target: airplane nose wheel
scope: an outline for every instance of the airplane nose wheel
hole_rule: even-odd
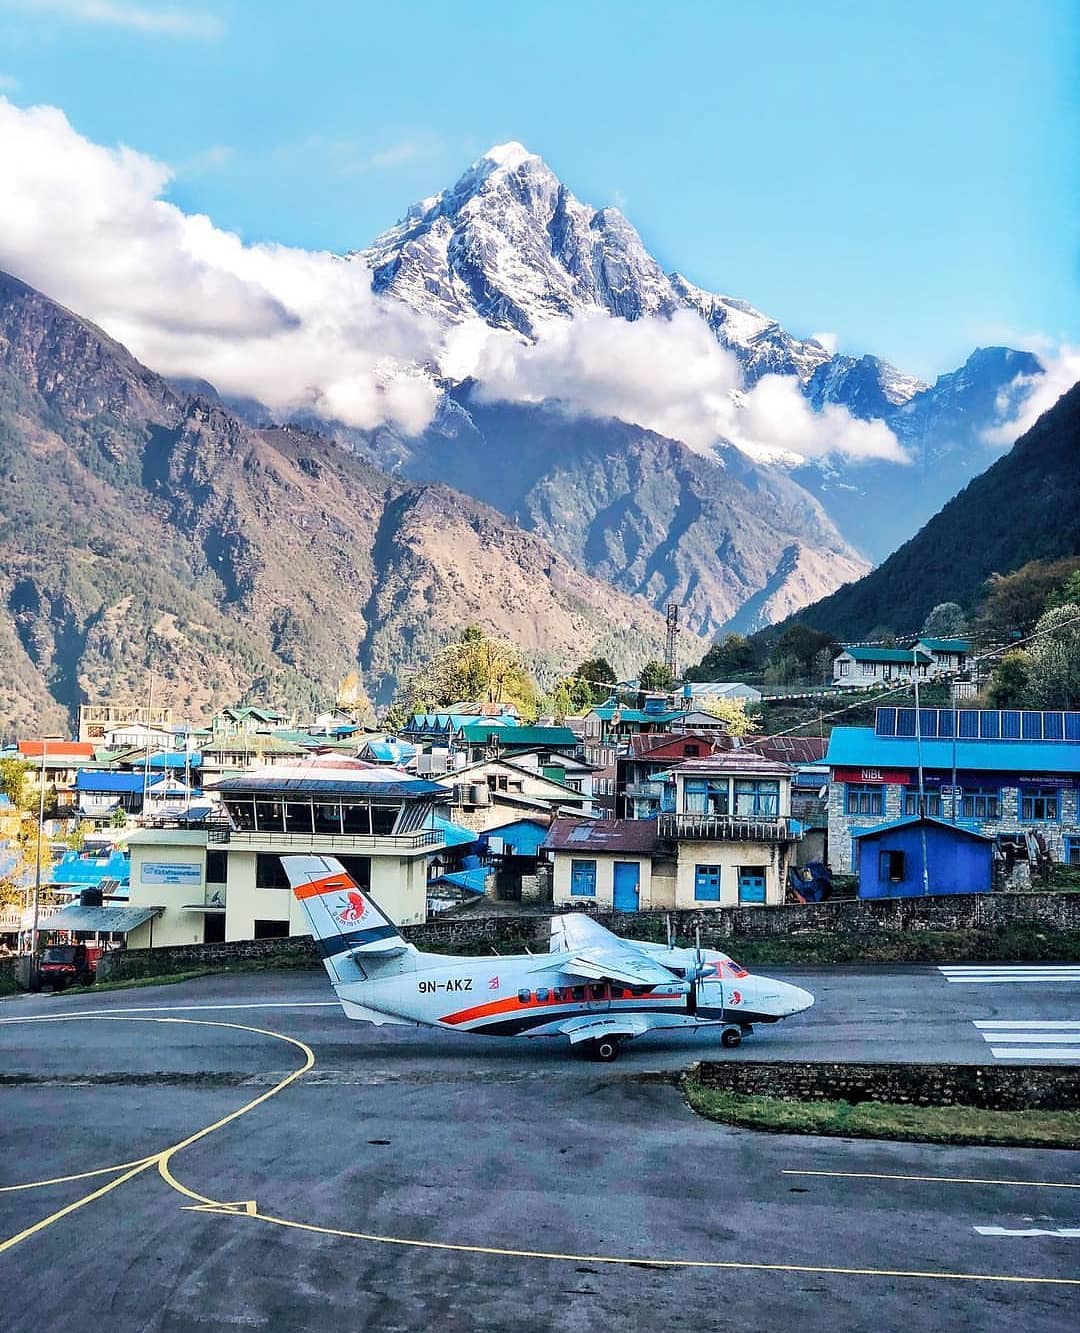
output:
[[[740,1046],[743,1038],[743,1033],[740,1027],[733,1025],[729,1025],[724,1028],[721,1034],[721,1043],[726,1048],[735,1048]]]
[[[620,1043],[616,1037],[605,1037],[597,1039],[590,1043],[589,1055],[593,1060],[608,1063],[617,1059],[620,1047]]]

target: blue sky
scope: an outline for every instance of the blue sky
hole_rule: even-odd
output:
[[[122,141],[176,167],[170,199],[250,238],[341,250],[362,245],[417,199],[447,184],[488,145],[515,137],[543,155],[580,198],[622,207],[661,261],[704,286],[747,298],[798,333],[836,332],[843,351],[874,351],[927,378],[960,363],[974,344],[1018,339],[1025,333],[1080,340],[1077,292],[1078,7],[1067,0],[861,1],[648,3],[546,0],[536,5],[479,2],[371,4],[114,0],[0,0],[0,89],[17,104],[50,103],[63,109],[79,132],[102,144]]]

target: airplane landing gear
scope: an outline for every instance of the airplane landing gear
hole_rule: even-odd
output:
[[[735,1048],[741,1045],[743,1033],[742,1029],[736,1025],[728,1025],[723,1028],[721,1035],[721,1043],[726,1048]]]
[[[618,1057],[620,1046],[618,1037],[602,1037],[589,1042],[588,1054],[591,1059],[601,1062],[613,1062]]]

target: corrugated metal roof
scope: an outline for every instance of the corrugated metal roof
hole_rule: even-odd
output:
[[[80,770],[76,775],[74,787],[76,791],[109,794],[142,793],[146,776],[141,772],[128,772]],[[164,782],[163,777],[159,774],[149,778],[145,785],[150,789]]]
[[[936,652],[969,653],[971,649],[970,643],[964,639],[920,637],[918,644],[930,651]]]
[[[926,653],[920,652],[916,655],[912,650],[907,649],[860,646],[844,646],[843,653],[858,661],[892,663],[911,666],[916,659],[920,664],[929,664],[932,660]]]
[[[461,736],[469,743],[483,743],[491,733],[495,733],[499,745],[504,747],[557,746],[575,747],[579,740],[568,727],[517,726],[507,727],[493,726],[491,720],[479,720],[461,728]]]
[[[72,904],[48,919],[44,928],[50,931],[59,930],[114,932],[128,933],[165,909],[158,907],[123,908],[111,907],[94,907]]]
[[[926,739],[921,744],[923,767],[936,770],[965,770],[1010,773],[1080,774],[1080,743],[1010,740],[1006,742]],[[918,744],[913,738],[879,737],[871,727],[841,727],[833,730],[825,760],[832,767],[916,768],[918,764]]]
[[[851,836],[855,839],[888,832],[924,823],[942,828],[958,835],[982,841],[990,842],[994,841],[993,836],[978,832],[968,827],[930,816],[911,815],[865,829],[852,831]]]
[[[578,820],[570,818],[557,818],[553,822],[544,845],[545,849],[578,852],[596,851],[652,853],[659,842],[656,820]]]
[[[413,797],[427,795],[450,799],[452,793],[440,784],[403,775],[399,778],[391,776],[383,769],[373,768],[354,772],[350,770],[331,775],[316,769],[302,775],[290,768],[287,776],[278,774],[273,769],[223,779],[216,784],[215,791],[228,795],[290,793],[301,795],[320,795]]]

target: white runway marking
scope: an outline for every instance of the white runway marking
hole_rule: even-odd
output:
[[[336,1000],[316,1002],[269,1002],[174,1005],[146,1007],[130,1007],[64,1012],[52,1015],[34,1015],[21,1018],[0,1018],[0,1025],[30,1022],[56,1017],[87,1017],[99,1015],[115,1015],[178,1012],[230,1010],[315,1008],[326,1007],[340,1008],[340,1002]]]
[[[1080,983],[1080,965],[943,965],[937,969],[947,982],[957,984],[1047,984]]]
[[[1080,1063],[1080,1020],[1043,1019],[1039,1020],[976,1020],[973,1025],[990,1048],[992,1056],[997,1060],[1056,1062]]]
[[[974,1231],[978,1234],[984,1236],[1007,1237],[1053,1237],[1075,1239],[1080,1239],[1080,1227],[1072,1227],[1053,1229],[1031,1228],[1007,1228],[999,1226],[975,1226]]]

